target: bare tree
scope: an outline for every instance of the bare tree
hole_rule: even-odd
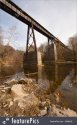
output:
[[[73,50],[76,60],[77,60],[77,34],[74,36],[69,38],[68,43],[68,45],[71,50]]]
[[[3,44],[3,39],[4,35],[3,34],[3,30],[1,26],[0,27],[0,44]]]
[[[8,43],[9,45],[11,41],[12,42],[15,38],[17,34],[17,30],[16,25],[15,25],[11,27],[8,32],[9,33],[8,36],[7,40],[8,38]]]
[[[45,43],[40,45],[38,49],[41,53],[45,52],[48,46],[48,43],[46,41]]]

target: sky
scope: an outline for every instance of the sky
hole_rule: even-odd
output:
[[[55,36],[60,39],[63,43],[67,45],[68,43],[68,39],[77,33],[76,26],[77,28],[77,0],[11,0],[14,2],[26,12],[36,20],[49,31]],[[26,46],[27,32],[27,25],[18,20],[5,12],[1,10],[0,11],[0,26],[2,27],[4,34],[4,43],[7,44],[9,38],[9,44],[13,46],[14,48],[19,49],[25,50]],[[39,33],[35,31],[35,35],[36,41],[37,46],[40,46],[42,42],[43,43],[47,42],[47,38]]]

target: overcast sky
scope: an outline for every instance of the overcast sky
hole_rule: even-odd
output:
[[[31,16],[36,20],[54,35],[60,39],[64,44],[67,44],[68,40],[68,38],[76,34],[77,30],[76,31],[77,19],[77,0],[11,0],[14,2],[19,6]],[[16,34],[13,34],[14,38],[14,40],[12,37],[10,44],[14,47],[18,49],[23,49],[24,51],[26,43],[26,39],[27,35],[26,36],[27,30],[27,25],[24,24],[13,17],[6,13],[1,10],[0,11],[0,27],[1,25],[3,29],[5,33],[6,32],[5,36],[8,36],[9,34],[9,29],[13,27],[16,27]],[[47,40],[47,38],[42,35],[38,33],[34,34],[36,35],[37,46],[38,46],[42,43],[46,42]],[[5,37],[6,41],[7,43],[7,37]]]

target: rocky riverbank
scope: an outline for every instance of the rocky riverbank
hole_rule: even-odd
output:
[[[44,86],[41,82],[41,84],[37,84],[33,79],[27,78],[20,78],[22,79],[18,80],[13,79],[4,83],[3,85],[0,85],[0,116],[77,116],[77,113],[74,111],[68,108],[63,107],[57,103],[58,101],[58,94],[56,95],[55,93],[51,94],[50,91],[50,90],[49,86],[45,87]]]

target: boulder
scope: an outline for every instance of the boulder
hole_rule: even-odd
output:
[[[43,109],[45,110],[41,110],[39,116],[43,116],[47,115],[47,109]]]
[[[22,84],[16,84],[12,86],[11,90],[14,97],[15,98],[19,98],[17,97],[22,98],[23,98],[23,97],[28,95],[23,89]]]
[[[53,116],[54,115],[61,117],[64,116],[72,117],[76,117],[77,115],[77,113],[74,111],[68,108],[69,109],[63,108],[63,109],[53,104],[52,107]]]
[[[38,106],[39,102],[38,98],[32,93],[33,94],[30,94],[22,99],[20,100],[18,100],[18,106],[22,108],[28,108],[32,106],[35,106],[33,107]]]

